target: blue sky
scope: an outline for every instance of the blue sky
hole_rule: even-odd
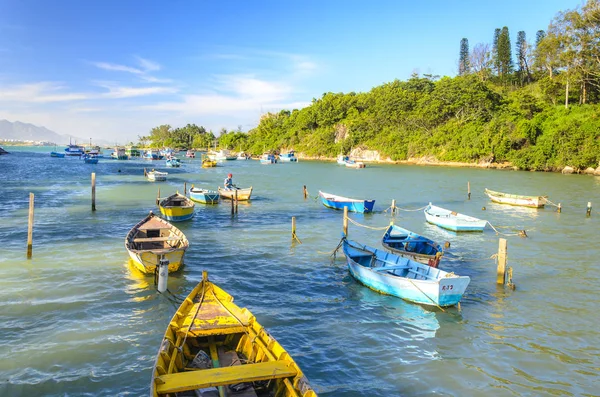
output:
[[[212,1],[92,0],[54,1],[0,0],[0,118],[42,125],[61,134],[125,143],[161,124],[176,126],[194,123],[216,132],[223,128],[248,130],[256,126],[262,113],[303,107],[326,92],[365,92],[376,86],[395,79],[406,80],[412,73],[456,76],[460,39],[468,38],[471,50],[477,43],[491,43],[495,28],[508,27],[513,47],[518,31],[525,30],[529,42],[535,41],[536,30],[545,29],[559,11],[576,8],[582,1],[568,0],[508,0],[497,2],[483,0],[379,1]]]

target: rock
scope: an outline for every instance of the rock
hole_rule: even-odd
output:
[[[600,176],[600,166],[595,170],[594,175],[596,175]]]
[[[573,167],[567,166],[566,167],[565,166],[561,172],[563,174],[573,174],[575,171]]]
[[[592,174],[594,174],[596,170],[593,168],[592,167],[588,167],[584,172],[584,174],[594,175]]]

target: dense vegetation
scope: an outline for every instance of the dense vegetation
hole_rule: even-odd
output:
[[[518,31],[515,46],[516,62],[512,56],[509,28],[495,29],[491,51],[487,44],[477,44],[470,52],[467,38],[460,40],[459,75],[455,77],[422,76],[414,75],[407,81],[394,81],[374,88],[368,93],[326,93],[301,110],[283,111],[263,115],[258,126],[247,133],[222,130],[218,140],[219,146],[259,154],[266,150],[280,150],[293,149],[307,156],[330,157],[356,149],[376,150],[384,159],[401,160],[430,156],[442,161],[479,162],[509,162],[521,169],[540,170],[555,170],[568,165],[576,168],[597,167],[600,160],[600,0],[588,0],[585,5],[574,10],[559,13],[545,31],[538,31],[535,44],[529,44],[523,31]],[[173,130],[168,126],[156,127],[146,139],[156,146],[210,147],[214,135],[201,127],[189,126]]]

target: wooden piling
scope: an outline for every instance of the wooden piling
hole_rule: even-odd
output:
[[[471,196],[470,181],[468,181],[468,200],[470,200]]]
[[[159,186],[157,194],[156,203],[158,205],[160,201],[160,188]]]
[[[292,217],[292,241],[294,241],[296,237],[296,218],[294,217]]]
[[[347,237],[348,235],[348,207],[344,207],[343,224],[343,231],[345,236]]]
[[[392,202],[391,208],[391,212],[392,214],[396,214],[396,210],[395,199],[393,199]]]
[[[31,259],[32,255],[32,242],[33,232],[34,210],[34,194],[30,192],[29,201],[28,223],[28,227],[27,250],[27,259]]]
[[[500,238],[499,241],[498,255],[497,276],[497,284],[505,285],[506,278],[506,274],[507,252],[507,240],[503,238]]]
[[[307,189],[306,185],[303,185],[303,191],[304,199],[307,199],[308,195]]]
[[[235,205],[233,195],[230,199],[231,201],[231,215],[234,215],[235,211]]]
[[[558,203],[557,210],[558,213],[561,213],[562,208],[561,203]]]
[[[96,211],[96,175],[97,174],[93,173],[91,174],[91,178],[92,198],[92,208],[91,206],[92,211]]]
[[[589,217],[591,216],[592,207],[592,203],[590,202],[587,203],[586,216]]]
[[[239,212],[238,211],[238,190],[236,189],[234,194],[235,198],[235,213]]]
[[[184,182],[184,196],[187,196],[187,182]]]

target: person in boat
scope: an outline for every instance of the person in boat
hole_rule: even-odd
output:
[[[224,181],[224,188],[227,190],[233,190],[234,184],[233,186],[232,179],[232,175],[233,174],[229,173]]]

